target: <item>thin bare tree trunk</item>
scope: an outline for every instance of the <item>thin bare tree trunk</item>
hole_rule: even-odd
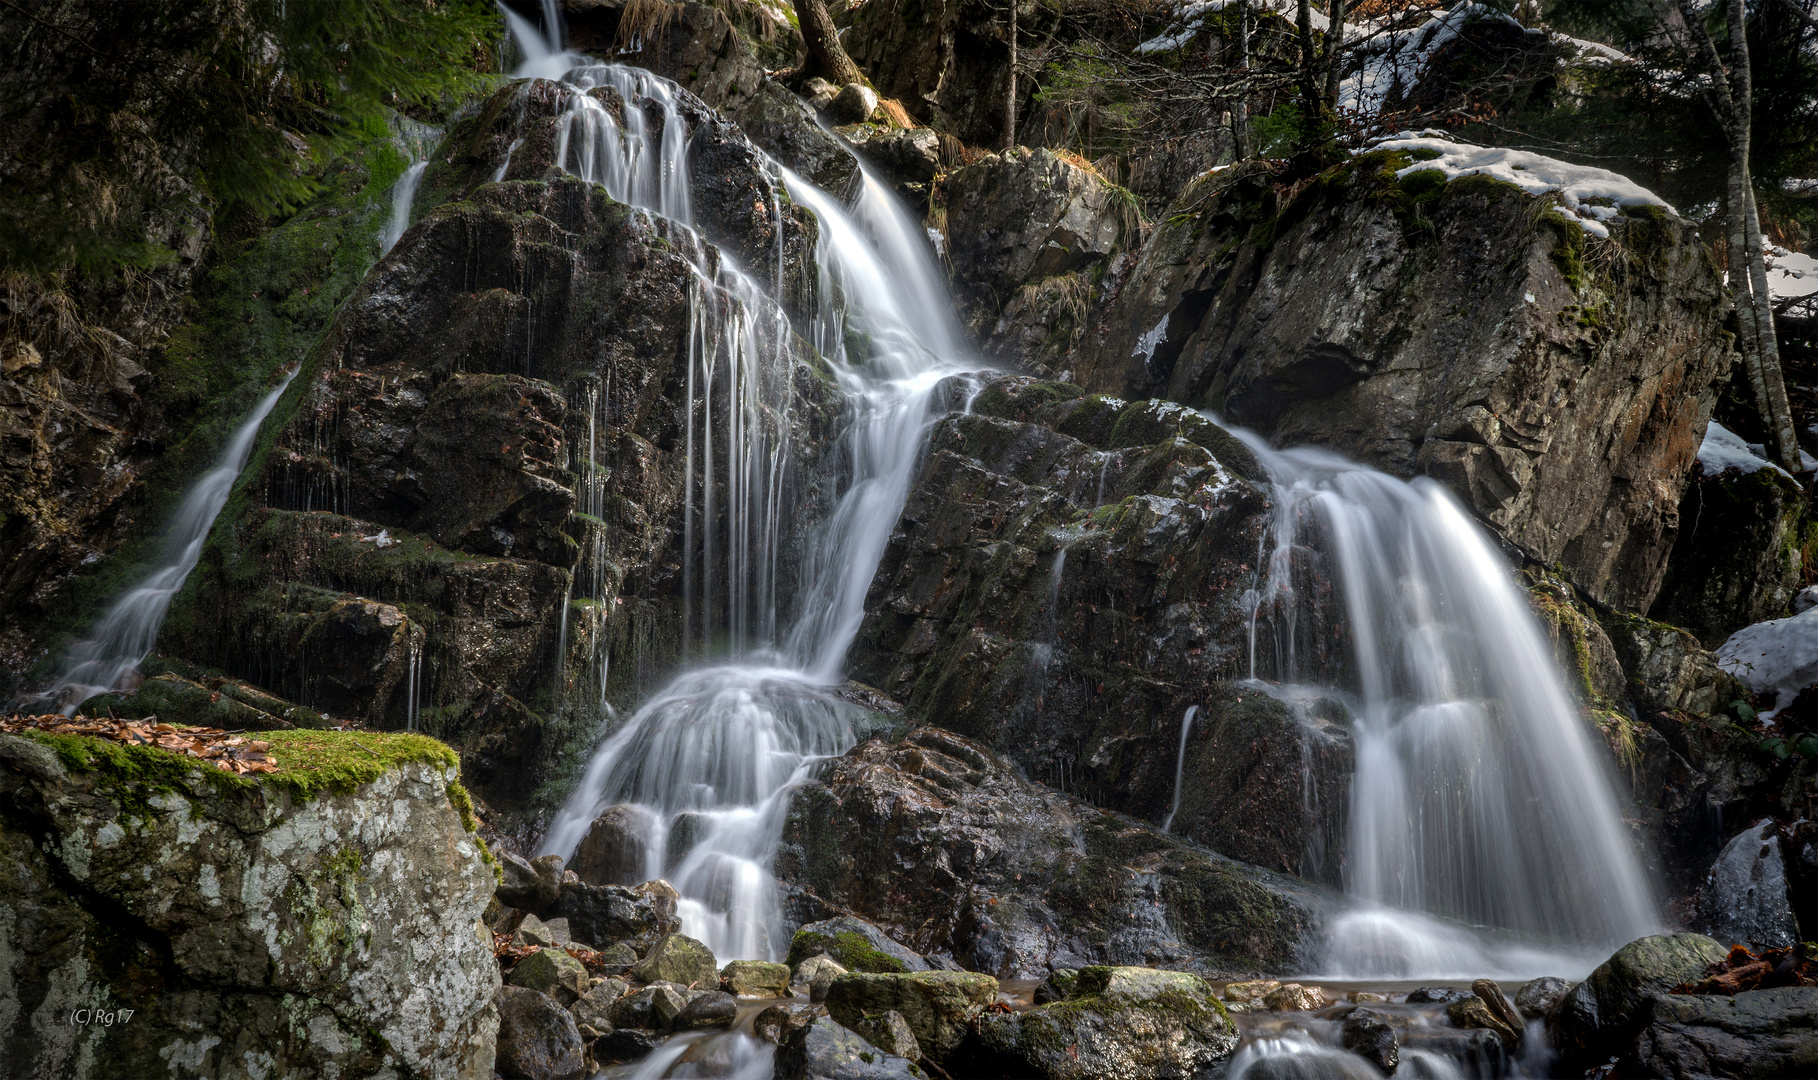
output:
[[[837,86],[864,81],[863,76],[843,49],[824,0],[793,0],[807,56],[803,74],[807,76],[820,76]]]
[[[1009,8],[1007,42],[1008,62],[1006,77],[1007,88],[1006,93],[1002,148],[1008,150],[1014,147],[1017,121],[1018,87],[1017,69],[1018,57],[1017,35],[1018,31],[1018,0],[1009,0]]]
[[[1251,150],[1249,123],[1248,92],[1244,90],[1239,93],[1234,113],[1234,147],[1236,160],[1245,160],[1250,156]],[[1249,0],[1237,0],[1238,20],[1237,32],[1238,48],[1238,64],[1246,79],[1250,58],[1249,17]]]
[[[1317,61],[1312,35],[1310,0],[1298,0],[1296,24],[1299,50],[1299,77],[1303,102],[1304,116],[1308,123],[1316,121],[1320,114],[1320,101],[1315,72]]]
[[[1327,106],[1336,113],[1341,77],[1340,50],[1344,29],[1345,0],[1328,0],[1330,11],[1326,49],[1326,73],[1325,98]]]

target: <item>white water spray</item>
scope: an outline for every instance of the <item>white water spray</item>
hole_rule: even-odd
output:
[[[1171,831],[1171,824],[1179,809],[1183,769],[1188,740],[1193,719],[1198,710],[1198,705],[1190,705],[1183,713],[1178,747],[1173,796],[1170,810],[1162,823],[1162,830],[1165,834]]]
[[[217,465],[190,490],[167,528],[162,564],[110,608],[95,627],[92,638],[80,642],[72,649],[68,668],[43,697],[54,701],[58,710],[67,715],[92,696],[131,686],[145,657],[151,652],[172,598],[198,562],[208,534],[251,453],[262,423],[295,376],[292,370],[279,385],[262,398],[225,448]]]
[[[410,223],[410,215],[415,195],[429,161],[425,160],[411,165],[394,184],[392,191],[392,204],[387,224],[380,237],[381,254],[388,253],[407,229]]]

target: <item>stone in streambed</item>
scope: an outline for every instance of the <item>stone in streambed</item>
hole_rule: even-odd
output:
[[[1387,1013],[1367,1008],[1358,1008],[1345,1018],[1341,1031],[1342,1044],[1345,1049],[1364,1058],[1387,1074],[1395,1073],[1400,1059],[1400,1045],[1396,1026]]]
[[[1466,999],[1472,996],[1470,992],[1454,987],[1423,987],[1410,992],[1405,1000],[1409,1004],[1448,1004]]]
[[[801,962],[795,969],[793,982],[809,986],[810,1000],[817,1003],[824,1001],[831,986],[838,977],[847,974],[847,969],[824,954],[811,957]]]
[[[740,997],[784,997],[788,995],[791,973],[788,965],[761,961],[732,961],[725,965],[720,971],[720,984],[727,991]]]
[[[1517,992],[1514,1003],[1524,1018],[1543,1018],[1577,985],[1561,978],[1548,976],[1536,978],[1524,984]]]
[[[1262,1003],[1272,1011],[1308,1011],[1323,1008],[1328,1004],[1325,994],[1320,989],[1295,983],[1286,983],[1265,995]]]
[[[642,875],[646,851],[653,836],[655,823],[649,811],[637,806],[617,805],[608,808],[595,818],[586,835],[578,846],[568,867],[585,883],[597,886],[635,884]]]
[[[1258,1002],[1282,985],[1278,980],[1253,980],[1228,984],[1224,989],[1224,999],[1229,1002]]]
[[[585,1071],[581,1035],[571,1014],[546,994],[525,987],[507,986],[501,988],[496,998],[500,1020],[494,1069],[508,1080],[578,1080]]]
[[[793,1031],[775,1053],[774,1080],[918,1080],[924,1075],[909,1061],[876,1048],[857,1034],[828,1017],[821,1017]]]
[[[656,943],[638,964],[631,969],[632,977],[643,982],[668,982],[690,987],[718,986],[718,966],[711,952],[704,943],[681,934],[670,934]]]
[[[595,1043],[595,1055],[605,1059],[624,1061],[636,1060],[645,1057],[663,1044],[667,1038],[666,1034],[643,1028],[614,1028]]]
[[[810,1025],[818,1018],[827,1016],[825,1006],[790,1001],[770,1006],[757,1014],[753,1021],[753,1030],[756,1037],[773,1045],[782,1045],[796,1031]]]
[[[1037,1006],[1063,1000],[1070,996],[1077,987],[1078,973],[1076,969],[1059,968],[1054,970],[1038,985],[1033,993],[1033,1001]]]
[[[825,109],[828,118],[835,126],[862,123],[869,119],[878,107],[878,95],[874,90],[859,83],[849,83],[828,104]]]
[[[716,990],[698,993],[689,1000],[671,1023],[671,1028],[677,1032],[731,1027],[737,1017],[737,1000],[733,995]]]
[[[911,972],[929,970],[930,966],[923,957],[890,938],[880,927],[861,919],[844,916],[803,925],[793,936],[787,961],[792,967],[811,956],[824,952],[848,970],[871,973]]]
[[[1726,957],[1728,951],[1715,940],[1695,933],[1644,937],[1621,948],[1561,1001],[1547,1023],[1550,1036],[1568,1068],[1599,1064],[1608,1057],[1628,1051],[1644,1022],[1648,1000],[1681,983],[1698,981],[1708,966]]]
[[[679,930],[676,908],[677,897],[673,888],[659,879],[631,888],[616,885],[594,886],[578,882],[559,885],[557,900],[542,913],[547,917],[567,917],[572,935],[603,950],[622,941],[639,954],[646,953],[662,938]]]
[[[1448,1004],[1446,1010],[1447,1019],[1454,1025],[1461,1028],[1486,1030],[1495,1034],[1506,1051],[1513,1052],[1520,1041],[1520,1030],[1512,1027],[1502,1020],[1483,998],[1474,995]]]
[[[569,1007],[578,1024],[588,1026],[601,1033],[609,1033],[614,1026],[611,1016],[613,1006],[625,993],[628,984],[619,979],[606,979],[591,988]]]
[[[1207,983],[1190,973],[1126,967],[1090,967],[1081,969],[1076,994],[1066,1000],[1021,1012],[983,1014],[977,1021],[978,1042],[984,1054],[1051,1080],[1147,1080],[1151,1078],[1187,1078],[1203,1075],[1231,1054],[1238,1040],[1237,1031]]]
[[[588,978],[584,966],[572,956],[560,949],[542,948],[519,961],[512,973],[511,985],[535,990],[549,995],[565,1003],[575,1001],[588,990]]]
[[[848,973],[833,980],[825,1001],[831,1018],[851,1028],[867,1016],[894,1010],[903,1015],[924,1054],[938,1063],[959,1047],[974,1017],[997,998],[998,981],[990,976],[967,972],[928,971],[897,974]]]

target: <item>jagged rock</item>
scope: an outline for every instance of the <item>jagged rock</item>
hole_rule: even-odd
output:
[[[1681,517],[1697,526],[1680,529],[1663,582],[1649,613],[1653,618],[1688,629],[1712,650],[1742,626],[1784,616],[1801,582],[1802,565],[1797,534],[1805,514],[1806,496],[1799,483],[1779,469],[1769,467],[1745,474],[1733,468],[1711,476],[1700,462],[1694,466],[1679,506]]]
[[[1015,149],[986,157],[949,174],[945,181],[948,244],[957,300],[965,325],[995,354],[1037,358],[1044,342],[1061,333],[1063,346],[1073,343],[1055,324],[1055,316],[1066,311],[1065,297],[1038,296],[1041,283],[1075,274],[1085,290],[1084,273],[1113,254],[1132,209],[1096,172],[1046,150]],[[1085,329],[1077,312],[1069,321],[1072,329]]]
[[[681,934],[671,933],[655,943],[631,972],[632,977],[643,982],[670,982],[689,987],[718,985],[718,966],[711,952],[703,943]]]
[[[512,973],[511,985],[535,990],[548,995],[564,1005],[573,1002],[586,992],[588,976],[581,962],[559,948],[542,948],[518,962]]]
[[[1052,971],[1035,989],[1032,994],[1033,1002],[1038,1005],[1046,1004],[1065,999],[1077,990],[1078,974],[1077,969],[1059,968]]]
[[[1818,1075],[1818,987],[1788,987],[1741,992],[1731,997],[1656,994],[1649,998],[1646,1025],[1635,1041],[1634,1058],[1649,1074],[1679,1080],[1707,1077],[1760,1078]]]
[[[575,936],[600,949],[607,949],[622,944],[639,953],[645,952],[679,927],[673,890],[662,884],[668,895],[641,886],[635,889],[621,886],[591,886],[581,882],[562,885],[557,900],[546,912],[566,917]]]
[[[721,986],[731,993],[741,997],[788,997],[792,971],[788,965],[758,961],[732,961],[724,966],[720,973]]]
[[[1399,1065],[1400,1045],[1396,1025],[1387,1014],[1367,1008],[1360,1008],[1353,1011],[1344,1019],[1341,1031],[1341,1041],[1345,1049],[1362,1057],[1387,1074],[1393,1074]]]
[[[869,120],[878,107],[878,96],[874,90],[860,83],[851,83],[842,88],[825,107],[824,111],[830,121],[836,125],[858,124]]]
[[[737,115],[740,127],[753,142],[779,161],[821,188],[839,197],[849,197],[859,174],[858,163],[850,149],[816,124],[811,107],[775,81],[767,81]]]
[[[908,1060],[881,1051],[847,1028],[824,1016],[792,1030],[776,1051],[774,1077],[778,1080],[906,1080],[922,1076]]]
[[[1548,1018],[1548,1032],[1568,1068],[1579,1062],[1599,1064],[1610,1056],[1626,1052],[1646,1020],[1649,997],[1665,993],[1676,985],[1701,979],[1706,968],[1728,955],[1723,945],[1699,934],[1653,935],[1625,945],[1565,997]]]
[[[1231,1054],[1237,1043],[1237,1031],[1205,981],[1188,973],[1124,967],[1094,967],[1081,970],[1078,992],[1060,1004],[1040,1006],[1026,1012],[988,1013],[978,1021],[978,1040],[985,1053],[1009,1060],[1052,1080],[1142,1080],[1146,1078],[1187,1078],[1203,1075]]]
[[[1181,962],[1206,953],[1243,958],[1246,964],[1285,964],[1318,920],[1306,897],[1267,875],[1212,857],[1140,824],[1069,800],[1018,778],[1008,764],[978,744],[943,730],[923,727],[895,746],[869,741],[831,763],[819,781],[802,787],[791,810],[777,872],[848,910],[861,912],[930,953],[949,954],[966,967],[1011,978],[1044,976],[1052,967],[1104,962]]]
[[[930,970],[930,966],[923,957],[890,938],[879,926],[847,915],[801,926],[792,938],[787,961],[791,966],[799,965],[814,955],[826,954],[848,971],[881,973]]]
[[[494,880],[448,793],[457,776],[451,756],[427,742],[377,743],[374,776],[346,791],[312,790],[271,775],[240,780],[158,750],[96,744],[90,768],[76,768],[35,738],[0,735],[0,952],[9,957],[0,1010],[0,1059],[36,1078],[167,1075],[175,1053],[195,1075],[226,1075],[256,1060],[274,1077],[392,1072],[451,1080],[482,1080],[490,1073],[499,973],[479,921]],[[294,778],[307,775],[312,753],[356,752],[343,735],[308,733],[315,751],[295,742],[274,750]],[[31,1020],[78,1007],[133,1010],[129,1021],[85,1025]],[[89,740],[69,735],[71,755]]]
[[[673,984],[660,983],[621,997],[610,1009],[609,1018],[614,1028],[634,1028],[668,1032],[689,1002],[684,990]]]
[[[878,1048],[912,1062],[919,1061],[922,1055],[914,1033],[900,1013],[890,1009],[880,1014],[863,1016],[853,1028],[854,1032]]]
[[[648,810],[634,805],[618,805],[606,809],[594,821],[569,862],[569,866],[584,883],[592,885],[633,885],[644,877],[646,852],[657,824]]]
[[[695,125],[688,152],[690,199],[697,229],[736,258],[749,275],[764,283],[785,275],[783,294],[776,298],[793,314],[802,319],[813,310],[816,281],[800,272],[812,262],[819,225],[810,211],[789,201],[772,180],[758,153],[736,127],[716,117],[707,117]]]
[[[571,1014],[550,997],[533,989],[515,986],[501,987],[498,995],[499,1029],[495,1069],[509,1080],[576,1080],[586,1074],[581,1035]]]
[[[942,166],[940,135],[930,128],[901,128],[867,125],[848,129],[845,133],[860,155],[913,206],[925,204],[929,196],[929,187]]]
[[[804,1004],[797,1002],[783,1002],[766,1008],[754,1017],[753,1028],[756,1037],[773,1045],[782,1045],[796,1031],[812,1024],[815,1019],[827,1015],[825,1007],[817,1004]]]
[[[670,1026],[677,1032],[731,1027],[737,1018],[737,1000],[733,995],[716,990],[702,993],[689,1000],[671,1022]]]
[[[1701,912],[1711,937],[1724,944],[1743,943],[1772,948],[1794,945],[1801,939],[1792,904],[1786,863],[1782,853],[1777,823],[1766,818],[1745,829],[1727,843],[1710,870],[1700,896]]]
[[[613,1006],[626,992],[628,984],[622,980],[609,978],[592,987],[569,1007],[578,1024],[587,1026],[602,1034],[612,1031],[611,1011]]]
[[[1515,188],[1478,175],[1446,182],[1431,170],[1395,176],[1408,159],[1381,152],[1357,156],[1301,189],[1289,205],[1279,205],[1267,163],[1244,164],[1209,175],[1188,188],[1154,230],[1073,355],[1047,364],[1070,369],[1086,388],[1135,397],[1157,394],[1211,409],[1284,445],[1321,444],[1397,475],[1427,474],[1447,484],[1475,513],[1541,564],[1553,564],[1598,604],[1637,611],[1654,600],[1680,525],[1679,499],[1719,380],[1731,364],[1715,273],[1689,222],[1648,208],[1612,221],[1610,242],[1594,241]],[[1591,250],[1621,252],[1621,269],[1584,270]],[[1637,416],[1636,424],[1611,425],[1605,417]]]
[[[851,1028],[866,1016],[892,1011],[899,1013],[908,1024],[924,1054],[939,1063],[958,1048],[974,1018],[997,998],[998,982],[992,976],[969,972],[926,971],[897,974],[848,973],[835,979],[825,1000],[830,1017]]]
[[[847,969],[825,954],[817,954],[802,961],[795,967],[793,982],[809,986],[811,1002],[822,1002],[835,979],[847,973]]]
[[[1558,977],[1540,977],[1527,982],[1518,990],[1514,1003],[1525,1019],[1540,1019],[1548,1016],[1556,1004],[1572,990],[1576,985]]]
[[[512,944],[519,946],[531,945],[538,946],[553,946],[557,944],[555,937],[543,921],[533,914],[526,913],[512,936]]]
[[[1521,1039],[1521,1028],[1512,1027],[1499,1016],[1485,999],[1476,995],[1448,1004],[1446,1008],[1447,1019],[1455,1026],[1462,1028],[1488,1030],[1497,1036],[1506,1051],[1513,1052]]]

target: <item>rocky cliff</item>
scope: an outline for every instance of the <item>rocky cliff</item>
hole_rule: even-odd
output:
[[[485,849],[472,832],[452,753],[422,737],[298,732],[271,735],[277,773],[243,778],[154,746],[127,746],[81,735],[0,735],[0,908],[0,1053],[14,1071],[46,1078],[391,1075],[478,1080],[491,1076],[498,974],[480,918],[495,885]]]

